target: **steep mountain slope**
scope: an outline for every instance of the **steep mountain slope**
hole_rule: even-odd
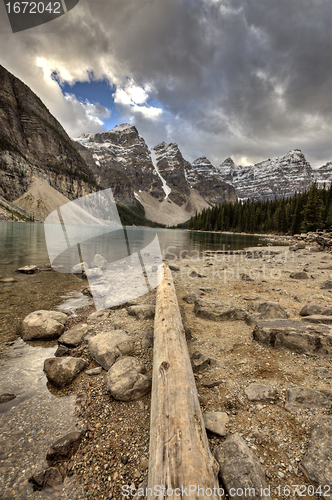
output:
[[[212,163],[205,157],[200,157],[191,164],[190,168],[186,168],[186,177],[191,187],[195,189],[201,196],[211,204],[216,204],[223,203],[223,201],[236,201],[237,197],[235,189],[232,185],[222,180],[218,169],[212,165]]]
[[[324,165],[318,169],[314,171],[314,180],[316,180],[318,184],[318,185],[323,186],[324,184],[328,185],[331,183],[332,179],[332,162],[329,162]]]
[[[39,98],[22,82],[0,65],[0,195],[10,201],[14,200],[26,192],[33,179],[37,177],[44,179],[52,186],[66,196],[71,199],[93,192],[96,188],[96,184],[93,174],[67,134],[60,124],[51,114]]]
[[[251,166],[236,166],[231,158],[227,158],[218,168],[220,175],[223,180],[231,183],[236,189],[237,194],[239,198],[247,198],[259,200],[268,199],[273,199],[276,197],[289,196],[293,195],[296,191],[302,191],[309,188],[315,179],[315,175],[313,170],[300,150],[295,149],[282,156],[264,161]]]
[[[44,180],[36,178],[29,187],[28,191],[16,200],[14,201],[14,205],[24,210],[33,216],[34,220],[40,221],[44,221],[48,215],[59,207],[69,202],[70,200],[52,187]]]

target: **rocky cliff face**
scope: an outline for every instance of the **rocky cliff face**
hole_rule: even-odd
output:
[[[219,170],[215,167],[212,164],[206,157],[200,157],[191,164],[190,168],[186,168],[186,177],[189,184],[193,188],[210,204],[220,204],[226,201],[236,201],[237,197],[235,189],[232,185],[224,181],[221,177]]]
[[[139,136],[137,129],[133,126],[127,124],[123,124],[108,132],[96,134],[84,134],[76,140],[79,145],[79,150],[86,160],[93,172],[99,184],[104,188],[112,188],[115,198],[129,205],[136,205],[135,192],[146,191],[150,193],[155,199],[163,200],[163,195],[162,182],[156,172],[152,162],[150,152],[143,138]]]
[[[323,186],[325,184],[327,187],[332,181],[332,162],[329,162],[324,165],[318,169],[314,171],[314,180],[316,180],[319,186]]]
[[[309,164],[300,150],[296,149],[289,152],[283,156],[263,161],[252,166],[236,166],[231,158],[227,158],[218,168],[221,178],[225,181],[230,182],[236,189],[238,198],[247,198],[259,200],[272,199],[276,197],[291,196],[297,191],[303,191],[309,188],[315,179],[314,171]]]
[[[53,187],[71,199],[93,192],[97,187],[92,173],[84,160],[78,152],[70,138],[60,124],[51,114],[39,98],[22,82],[0,65],[0,194],[10,201],[15,199],[26,192],[34,177],[45,179]]]

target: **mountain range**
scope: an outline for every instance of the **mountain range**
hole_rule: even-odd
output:
[[[264,199],[290,195],[308,188],[313,182],[328,183],[332,181],[332,161],[314,171],[300,150],[293,150],[280,157],[266,160],[251,166],[235,165],[232,159],[228,157],[220,166],[214,166],[205,156],[190,162],[185,159],[176,143],[167,144],[163,142],[150,149],[135,127],[129,124],[118,125],[108,132],[94,134],[86,133],[75,139],[71,139],[60,124],[52,115],[40,99],[22,82],[0,65],[0,217],[6,218],[13,204],[21,215],[43,221],[50,212],[68,201],[102,189],[111,188],[115,199],[119,206],[159,223],[172,225],[184,222],[197,212],[211,205],[243,198]]]

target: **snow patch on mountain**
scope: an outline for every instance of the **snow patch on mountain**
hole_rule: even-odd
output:
[[[162,182],[162,187],[165,193],[165,198],[163,199],[167,199],[170,193],[171,193],[171,189],[167,184],[165,180],[161,175],[158,168],[157,163],[157,156],[155,150],[154,152],[154,148],[152,148],[150,152],[151,152],[151,160],[154,167],[157,175],[158,175]]]

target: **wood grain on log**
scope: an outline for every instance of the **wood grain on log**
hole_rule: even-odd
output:
[[[178,304],[170,270],[164,265],[164,278],[157,291],[154,339],[152,395],[151,408],[149,473],[147,498],[188,498],[195,499],[207,497],[217,499],[219,487],[217,477],[219,466],[210,452],[194,379]]]

